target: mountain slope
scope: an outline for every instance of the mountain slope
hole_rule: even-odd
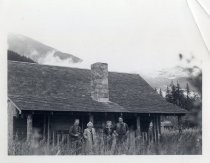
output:
[[[19,54],[9,50],[7,51],[8,59],[8,60],[15,61],[27,62],[32,63],[36,63],[31,59],[27,57],[23,56],[22,56]]]
[[[51,64],[53,65],[55,63],[57,65],[71,66],[71,64],[82,62],[82,59],[79,58],[71,54],[65,53],[46,45],[28,37],[21,35],[14,34],[10,34],[8,37],[8,49],[12,51],[22,55],[33,60],[34,61],[40,64]]]
[[[188,83],[192,91],[196,91],[197,92],[196,88],[194,88],[194,87],[189,80],[189,75],[182,67],[176,66],[176,67],[165,69],[162,70],[158,72],[158,74],[154,76],[150,76],[146,75],[143,76],[146,81],[154,88],[159,89],[160,89],[161,87],[162,91],[166,91],[167,86],[169,86],[172,81],[174,85],[177,85],[177,81],[178,82],[181,88],[185,89],[187,84]]]

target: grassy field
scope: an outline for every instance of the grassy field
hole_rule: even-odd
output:
[[[125,147],[121,151],[116,147],[114,142],[111,150],[107,151],[104,149],[104,145],[103,140],[99,135],[98,138],[97,144],[93,153],[91,154],[100,155],[117,155],[121,154],[134,155],[197,155],[202,154],[202,134],[200,130],[196,129],[185,129],[181,134],[176,130],[163,130],[160,139],[159,143],[151,142],[143,142],[139,137],[135,137],[134,134],[130,133],[127,141]],[[9,145],[9,154],[18,155],[72,155],[76,154],[75,149],[67,148],[65,143],[58,146],[47,145],[44,141],[37,145],[32,145],[27,142],[23,142],[15,141],[14,143]],[[83,145],[81,150],[78,154],[84,155],[85,154]]]

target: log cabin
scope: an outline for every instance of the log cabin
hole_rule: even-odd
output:
[[[44,65],[39,64],[13,61],[8,61],[8,129],[9,141],[13,140],[15,136],[22,140],[29,140],[32,134],[33,128],[39,128],[44,139],[50,144],[55,144],[68,135],[68,130],[76,118],[80,119],[80,124],[83,131],[88,121],[92,121],[97,131],[103,128],[107,120],[111,120],[115,124],[119,116],[123,116],[124,121],[128,124],[129,128],[134,129],[138,135],[143,136],[147,135],[151,122],[152,124],[153,141],[158,140],[161,134],[160,116],[178,116],[179,127],[181,122],[181,116],[185,115],[186,111],[168,102],[162,97],[138,74],[111,72],[108,71],[108,64],[104,63],[95,63],[91,65],[91,69],[84,69],[64,67]]]

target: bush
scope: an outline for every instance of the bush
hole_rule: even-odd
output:
[[[102,136],[98,136],[97,144],[93,153],[93,154],[98,155],[117,155],[121,154],[134,155],[193,155],[202,154],[202,134],[200,130],[191,128],[192,129],[186,129],[181,133],[178,132],[178,130],[171,129],[171,130],[166,129],[162,130],[162,134],[158,143],[154,142],[143,141],[142,137],[135,136],[135,132],[130,132],[126,143],[125,144],[124,148],[118,147],[117,148],[115,139],[114,139],[111,150],[105,150]],[[22,142],[15,139],[14,143],[9,145],[9,154],[16,155],[76,155],[74,154],[84,155],[86,154],[84,148],[84,142],[82,145],[82,149],[77,152],[76,149],[69,148],[67,144],[63,144],[52,146],[54,145],[49,145],[44,141],[39,142],[38,147],[31,142],[26,142],[28,141]]]

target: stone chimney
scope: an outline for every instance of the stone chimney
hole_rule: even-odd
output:
[[[91,65],[91,95],[92,99],[97,101],[100,102],[108,102],[109,100],[109,96],[108,79],[108,64],[106,63],[100,63],[98,62]]]

